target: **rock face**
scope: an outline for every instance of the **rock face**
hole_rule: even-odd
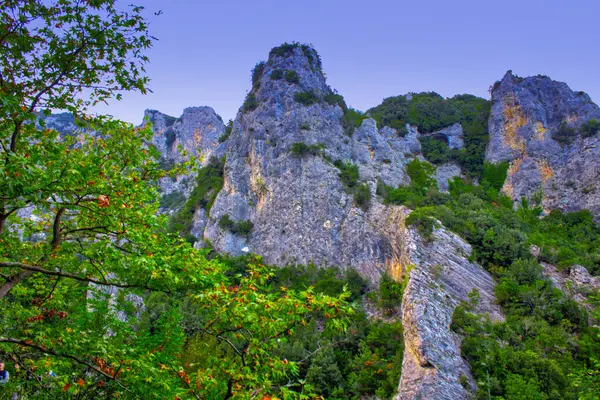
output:
[[[515,200],[519,200],[523,197],[531,198],[536,193],[543,194],[542,206],[549,208],[555,208],[565,211],[590,209],[596,218],[600,218],[600,185],[598,159],[600,155],[600,136],[597,132],[586,135],[581,135],[582,126],[592,119],[600,120],[600,110],[585,93],[572,91],[565,83],[553,81],[549,77],[538,76],[521,79],[509,72],[492,89],[492,105],[489,123],[490,140],[486,155],[486,160],[495,163],[506,161],[510,163],[508,174],[503,190]]]
[[[378,130],[374,120],[368,119],[350,133],[342,124],[343,110],[338,104],[330,104],[323,98],[333,94],[316,62],[317,56],[314,49],[295,47],[283,55],[272,54],[257,79],[251,94],[259,104],[252,110],[242,108],[235,119],[227,150],[224,187],[215,201],[204,236],[219,251],[238,255],[245,249],[263,256],[265,262],[277,265],[292,263],[331,265],[354,268],[375,281],[393,260],[395,249],[385,231],[397,212],[373,200],[370,207],[364,209],[356,205],[352,194],[348,193],[339,177],[340,170],[332,164],[337,160],[358,165],[361,182],[367,183],[374,198],[377,179],[394,186],[410,182],[403,166],[420,152],[420,145],[415,135],[398,136],[394,130],[387,128]],[[249,220],[255,225],[250,236],[239,236],[221,228],[217,221],[228,214],[234,222]],[[290,150],[295,143],[321,147],[320,153],[297,155]],[[296,83],[270,77],[274,71],[294,71],[298,79]],[[318,100],[309,106],[294,100],[297,93],[312,92]]]
[[[456,123],[439,131],[432,135],[439,135],[443,137],[446,141],[451,149],[459,149],[464,147],[464,138],[462,126],[460,123]]]
[[[152,141],[153,145],[161,152],[161,163],[167,170],[180,163],[186,161],[191,157],[198,158],[203,166],[207,164],[211,156],[219,158],[224,157],[226,144],[218,139],[225,133],[225,126],[221,117],[210,107],[191,107],[185,109],[182,115],[178,118],[167,115],[155,110],[145,110],[143,125],[149,122],[153,124],[154,135]],[[167,176],[159,181],[160,188],[163,195],[173,195],[177,193],[181,193],[182,198],[186,198],[194,187],[195,175],[189,174],[172,178]],[[162,212],[173,212],[173,209],[163,208]],[[187,154],[183,155],[180,148]],[[198,218],[204,220],[204,216]],[[202,222],[197,222],[203,226]]]
[[[469,261],[471,247],[459,237],[443,228],[434,230],[431,240],[424,241],[414,229],[405,230],[402,241],[402,263],[406,266],[403,271],[411,271],[402,302],[402,319],[404,331],[405,349],[400,386],[395,400],[448,400],[469,399],[469,392],[459,383],[462,378],[474,386],[468,364],[461,358],[460,337],[449,329],[454,310],[461,301],[469,301],[469,292],[476,290],[480,297],[476,312],[488,313],[492,319],[499,320],[503,318],[500,308],[495,304],[494,293],[494,280],[482,267]]]

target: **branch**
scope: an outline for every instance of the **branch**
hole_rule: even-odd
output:
[[[64,208],[59,208],[56,214],[53,225],[53,236],[51,244],[52,249],[57,249],[59,246],[61,241],[60,226],[61,218],[64,213],[66,209]]]
[[[26,270],[16,275],[11,276],[7,281],[0,289],[0,299],[4,298],[12,289],[13,287],[33,274],[35,272],[28,270]]]
[[[157,291],[167,293],[171,291],[152,288],[146,285],[130,284],[125,284],[114,282],[101,281],[93,278],[82,277],[77,275],[65,272],[55,271],[48,270],[42,267],[15,262],[0,262],[0,268],[19,268],[29,272],[31,274],[36,272],[48,275],[69,278],[82,282],[91,283],[104,286],[112,286],[122,288],[135,288],[146,289],[152,291]],[[2,298],[1,292],[0,288],[0,298]]]
[[[83,365],[89,368],[95,372],[104,376],[109,379],[114,381],[120,386],[127,391],[133,393],[125,386],[114,376],[103,371],[97,367],[90,363],[82,359],[72,355],[60,353],[54,350],[48,349],[40,345],[35,344],[29,340],[25,340],[10,338],[0,337],[0,343],[10,343],[15,344],[26,347],[32,348],[44,353],[54,355],[54,356],[68,359],[72,360],[79,364]]]

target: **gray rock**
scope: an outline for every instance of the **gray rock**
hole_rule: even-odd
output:
[[[448,145],[451,149],[459,149],[464,147],[464,138],[462,126],[459,122],[452,125],[434,133],[431,135],[439,135],[443,137],[446,141]]]
[[[600,155],[600,134],[585,138],[574,132],[571,144],[561,144],[554,139],[562,124],[577,131],[582,124],[593,118],[600,119],[600,110],[585,93],[572,91],[565,83],[553,81],[547,77],[539,76],[522,79],[514,76],[509,72],[492,89],[492,105],[489,123],[490,140],[486,154],[486,160],[495,163],[506,161],[510,162],[508,177],[502,190],[517,201],[523,197],[530,198],[536,194],[543,193],[542,205],[547,208],[568,211],[590,209],[598,220],[600,214],[600,185],[598,159]]]
[[[206,165],[212,156],[220,158],[225,154],[226,143],[220,143],[219,138],[225,133],[225,126],[220,116],[210,107],[191,107],[185,109],[182,115],[178,118],[172,117],[155,110],[145,110],[143,126],[147,123],[152,123],[154,134],[151,143],[161,152],[161,162],[167,169],[193,158],[198,159],[201,165]],[[178,192],[183,193],[187,198],[195,185],[196,173],[191,173],[183,175],[162,178],[159,182],[160,190],[163,196]],[[200,237],[206,223],[204,214],[198,213],[194,217],[194,230]],[[161,212],[169,214],[176,211],[176,209],[161,209]]]
[[[489,273],[480,266],[468,260],[472,248],[461,238],[443,228],[435,229],[431,241],[424,241],[413,228],[406,230],[402,241],[403,273],[410,273],[402,302],[402,321],[404,329],[405,350],[400,384],[396,400],[426,399],[431,400],[448,400],[469,399],[469,394],[460,382],[462,376],[475,388],[468,364],[461,356],[461,338],[449,329],[455,307],[462,301],[469,301],[469,292],[476,290],[481,297],[475,311],[489,314],[493,320],[502,320],[503,316],[499,306],[495,305],[494,290],[495,282]]]
[[[374,120],[368,119],[349,137],[344,131],[341,121],[344,111],[337,105],[330,105],[323,101],[309,106],[302,105],[293,99],[296,93],[311,90],[321,96],[331,92],[322,73],[315,68],[299,48],[287,57],[272,57],[266,65],[255,94],[259,104],[256,110],[238,113],[228,143],[225,170],[225,183],[212,208],[210,218],[204,235],[218,251],[239,255],[244,247],[262,256],[267,263],[277,265],[292,263],[327,265],[355,268],[376,282],[393,256],[394,250],[386,231],[389,221],[398,212],[380,204],[374,199],[367,211],[355,206],[352,195],[346,192],[339,177],[339,171],[329,160],[349,161],[359,166],[361,181],[368,183],[374,198],[375,185],[378,179],[394,186],[410,182],[403,167],[421,149],[415,133],[402,138],[389,128],[378,130]],[[249,237],[240,237],[219,228],[217,221],[227,213],[234,221],[251,220],[255,227]],[[293,144],[299,142],[309,145],[323,144],[323,157],[315,155],[297,156],[290,151]],[[293,70],[298,74],[300,84],[290,84],[283,79],[275,81],[269,77],[274,69]]]
[[[456,177],[461,177],[461,170],[459,166],[455,163],[447,163],[438,166],[436,170],[436,179],[438,183],[438,187],[441,192],[448,192],[449,186],[448,180],[449,181]]]

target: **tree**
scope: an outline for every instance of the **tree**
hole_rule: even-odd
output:
[[[279,380],[293,381],[296,365],[271,356],[269,350],[294,332],[293,328],[315,314],[330,319],[338,330],[344,325],[333,317],[346,310],[342,299],[302,292],[273,290],[266,284],[271,272],[258,261],[243,277],[230,277],[224,264],[206,258],[178,236],[166,233],[166,218],[158,215],[158,194],[154,183],[166,174],[157,163],[158,152],[151,146],[152,128],[139,128],[108,118],[86,116],[87,107],[130,90],[145,92],[148,79],[144,74],[145,50],[153,43],[140,7],[131,6],[124,12],[111,0],[11,0],[3,2],[0,13],[0,298],[0,355],[22,368],[9,385],[33,397],[55,397],[64,392],[82,398],[171,398],[178,396],[202,398],[247,398],[251,392],[264,394],[290,392],[291,385],[278,384]],[[195,304],[194,327],[227,350],[202,359],[212,366],[183,364],[181,354],[187,339],[182,315],[188,302]],[[67,136],[47,128],[42,116],[57,108],[76,114],[79,131]],[[151,293],[163,295],[162,309],[155,313],[148,324],[144,303]],[[174,174],[191,166],[190,162],[168,172]],[[221,382],[214,376],[228,376]]]

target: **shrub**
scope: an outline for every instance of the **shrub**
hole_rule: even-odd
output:
[[[430,137],[423,137],[419,138],[421,145],[422,153],[425,158],[430,162],[434,164],[441,164],[445,163],[449,161],[451,157],[451,150],[445,141],[440,139],[429,136]]]
[[[348,136],[352,136],[356,128],[360,127],[362,123],[368,116],[364,114],[357,110],[350,108],[346,109],[342,118],[342,124],[344,131]]]
[[[568,126],[566,122],[563,121],[560,125],[559,128],[552,133],[552,138],[561,144],[570,144],[575,138],[575,129]]]
[[[371,198],[371,194],[369,186],[367,183],[362,183],[355,187],[354,194],[354,200],[357,205],[365,210],[370,204]]]
[[[260,85],[260,81],[264,72],[266,65],[264,61],[260,61],[262,62],[257,63],[252,71],[252,82],[253,90],[259,89]]]
[[[218,142],[221,143],[225,142],[229,137],[232,131],[233,127],[233,120],[229,119],[228,123],[225,128],[225,132],[218,138]]]
[[[584,138],[585,137],[590,137],[596,134],[600,131],[600,121],[599,121],[595,119],[591,119],[580,126],[580,131]]]
[[[272,71],[270,75],[270,78],[274,80],[279,80],[283,79],[284,75],[284,71],[280,69],[276,69]]]
[[[242,109],[243,112],[247,112],[255,110],[258,106],[258,101],[255,96],[254,92],[250,92],[247,96],[243,104]]]
[[[249,220],[245,220],[237,223],[231,229],[232,233],[244,236],[250,235],[249,234],[253,228],[253,223]]]
[[[306,123],[301,123],[303,124],[300,124],[299,128],[302,130],[310,130],[311,128],[310,124]]]
[[[320,143],[315,144],[311,145],[308,145],[302,142],[297,142],[292,145],[291,150],[292,154],[298,157],[302,157],[306,155],[317,155],[321,154],[322,150],[324,149],[324,145]]]
[[[359,173],[358,166],[348,162],[344,163],[338,160],[333,163],[340,171],[339,176],[343,184],[347,189],[351,189],[355,187],[358,183],[359,177]]]
[[[426,239],[430,238],[436,225],[437,225],[434,219],[428,215],[426,209],[417,209],[408,216],[405,221],[407,226],[414,226],[422,236]]]
[[[324,96],[324,100],[327,104],[332,105],[336,105],[340,106],[345,112],[347,110],[347,106],[343,97],[343,96],[333,92],[331,92]]]
[[[229,214],[224,214],[226,215],[221,216],[218,222],[218,226],[223,230],[230,230],[235,226],[235,222],[230,218]]]
[[[168,209],[176,210],[183,206],[186,200],[184,193],[179,191],[174,191],[170,193],[162,196],[160,200],[160,207]]]
[[[417,190],[422,193],[425,193],[432,189],[437,189],[437,181],[435,178],[435,174],[436,170],[434,166],[427,162],[422,162],[415,157],[407,166],[407,172],[411,180],[411,185]]]
[[[486,162],[483,167],[482,185],[485,189],[485,187],[491,187],[497,191],[501,190],[507,177],[507,173],[509,165],[509,163],[505,161],[498,164],[494,164]]]
[[[171,232],[178,232],[181,236],[186,238],[190,241],[195,241],[195,239],[189,235],[192,225],[193,218],[195,213],[198,208],[203,208],[208,214],[217,196],[223,185],[223,177],[224,159],[219,161],[216,157],[212,157],[207,165],[199,170],[196,180],[196,185],[190,194],[183,208],[178,213],[171,216],[168,222],[168,230]]]
[[[271,49],[269,54],[269,58],[279,56],[277,57],[282,57],[290,55],[294,54],[293,53],[294,49],[300,47],[299,43],[295,42],[291,44],[287,43],[283,43],[281,46],[275,47]]]
[[[296,93],[294,97],[295,101],[306,106],[308,106],[319,102],[319,98],[318,97],[315,93],[311,91],[306,91],[308,92],[300,92]]]
[[[221,216],[218,222],[218,226],[223,230],[229,231],[234,234],[237,234],[243,236],[248,236],[253,228],[253,224],[250,220],[246,220],[237,222],[235,222],[230,218],[229,214],[225,214]]]
[[[285,72],[285,79],[288,83],[293,84],[297,84],[301,81],[299,81],[299,77],[296,71],[292,70]]]
[[[404,288],[402,284],[395,281],[386,273],[382,275],[379,283],[379,287],[378,306],[388,313],[393,310],[399,308],[401,305],[403,294]]]

